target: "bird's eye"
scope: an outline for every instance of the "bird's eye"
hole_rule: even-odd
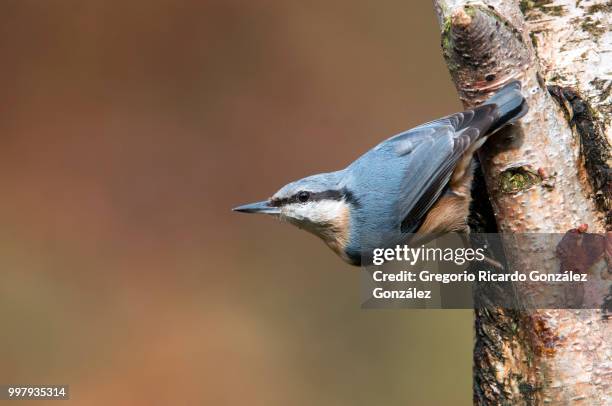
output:
[[[297,198],[299,202],[304,203],[308,201],[310,197],[310,193],[306,191],[302,191],[297,194]]]

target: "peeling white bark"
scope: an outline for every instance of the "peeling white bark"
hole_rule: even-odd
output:
[[[604,113],[602,120],[608,140],[612,142],[612,87],[612,30],[612,3],[608,0],[591,1],[555,0],[538,8],[532,7],[525,11],[525,17],[540,63],[540,69],[544,77],[563,87],[569,86],[577,88],[581,94],[595,110]]]
[[[488,0],[483,3],[463,0],[433,0],[442,32],[443,51],[460,96],[466,107],[479,103],[500,86],[514,78],[522,80],[530,111],[518,126],[503,133],[499,141],[487,146],[480,155],[499,230],[510,233],[534,232],[563,233],[586,222],[590,231],[601,232],[612,227],[606,215],[610,208],[609,141],[611,137],[612,119],[610,102],[612,66],[612,6],[609,1]],[[612,328],[600,310],[541,310],[516,313],[497,309],[493,312],[477,312],[477,342],[475,358],[475,404],[569,404],[612,405]],[[554,257],[528,244],[517,244],[514,265],[519,269],[552,268],[559,265]],[[581,120],[582,126],[574,120],[572,124],[546,89],[550,85],[567,88],[580,97],[580,106],[560,97],[570,115]],[[595,157],[585,156],[583,139],[588,136],[595,138]],[[517,190],[509,189],[506,179],[516,172],[522,180]],[[507,334],[507,326],[518,325],[518,334]],[[607,269],[601,269],[599,277],[608,278]],[[577,110],[584,105],[589,106],[586,113]]]

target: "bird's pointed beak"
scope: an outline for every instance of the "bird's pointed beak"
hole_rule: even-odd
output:
[[[272,215],[280,214],[280,209],[277,207],[269,205],[269,201],[262,201],[258,202],[244,205],[231,209],[234,211],[248,213],[258,213]]]

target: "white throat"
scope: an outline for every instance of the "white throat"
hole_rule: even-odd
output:
[[[318,236],[334,251],[343,258],[347,257],[344,251],[348,243],[350,223],[350,211],[349,204],[342,200],[329,200],[324,200],[309,202],[304,204],[296,203],[284,206],[280,216],[295,225]]]
[[[328,224],[332,225],[336,223],[345,216],[348,209],[347,204],[344,200],[321,200],[319,201],[309,202],[304,204],[300,203],[295,203],[285,206],[282,215],[286,217],[291,221],[298,222],[308,222],[323,226]]]

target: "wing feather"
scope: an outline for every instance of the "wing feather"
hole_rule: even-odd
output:
[[[401,221],[401,230],[406,233],[415,232],[418,228],[429,210],[446,189],[455,167],[464,154],[469,151],[471,145],[485,133],[495,120],[495,106],[486,105],[449,116],[420,126],[387,140],[396,144],[396,152],[407,160],[405,167],[405,174],[400,189],[400,197],[398,201],[398,210]]]

